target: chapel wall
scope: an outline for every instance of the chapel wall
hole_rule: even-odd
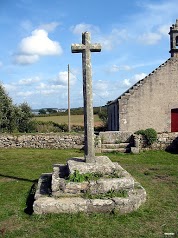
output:
[[[158,132],[171,132],[171,108],[178,108],[178,58],[171,58],[150,74],[144,79],[140,83],[141,85],[132,90],[131,95],[127,99],[123,97],[119,100],[120,128],[121,131],[130,131],[134,132],[140,129],[154,128]]]

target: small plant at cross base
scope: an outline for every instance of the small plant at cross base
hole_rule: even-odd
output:
[[[92,194],[88,192],[86,192],[83,196],[84,198],[93,199],[107,199],[117,197],[125,198],[128,197],[128,194],[126,190],[124,190],[116,191],[112,189],[108,191],[108,192],[100,194]]]
[[[77,170],[75,170],[74,173],[70,174],[68,178],[68,181],[71,182],[82,182],[86,181],[95,180],[99,179],[102,175],[98,173],[88,173],[82,174]]]

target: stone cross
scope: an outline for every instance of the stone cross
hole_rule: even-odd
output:
[[[100,52],[101,50],[101,45],[99,44],[91,44],[90,38],[90,34],[89,32],[86,32],[82,33],[82,44],[72,44],[71,51],[72,49],[72,53],[82,53],[82,58],[83,78],[83,88],[84,108],[84,140],[85,144],[84,148],[85,154],[85,160],[90,163],[96,161],[95,158],[94,134],[94,130],[93,109],[93,105],[92,84],[92,79],[91,58],[91,52]]]

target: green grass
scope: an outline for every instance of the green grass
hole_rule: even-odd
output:
[[[159,151],[154,151],[144,152],[138,155],[112,153],[108,154],[109,158],[113,161],[117,162],[130,173],[143,185],[146,190],[148,195],[146,203],[138,210],[127,215],[111,214],[82,214],[36,215],[28,215],[23,211],[26,207],[26,200],[28,196],[30,188],[34,184],[34,180],[38,179],[42,172],[52,172],[52,164],[57,163],[65,163],[66,159],[76,156],[82,156],[83,153],[77,150],[58,150],[36,149],[0,149],[0,236],[11,238],[18,237],[51,238],[55,237],[68,238],[100,238],[107,237],[112,238],[123,237],[148,237],[153,238],[164,237],[163,232],[178,232],[178,155]]]
[[[62,116],[50,116],[44,117],[46,116],[42,117],[43,116],[38,117],[34,117],[34,119],[41,121],[47,122],[48,121],[52,121],[59,124],[64,124],[64,123],[68,124],[68,116],[66,115]],[[71,123],[71,125],[77,125],[81,126],[84,125],[84,116],[82,115],[71,115],[70,119]],[[95,115],[94,116],[94,122],[95,126],[99,126],[103,123],[102,122],[97,114]]]

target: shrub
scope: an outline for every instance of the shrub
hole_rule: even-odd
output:
[[[57,133],[55,132],[65,132],[69,129],[68,128],[67,124],[59,124],[52,121],[46,121],[48,122],[34,120],[31,122],[33,122],[30,128],[31,128],[31,132],[29,129],[28,132],[48,133],[51,132]]]
[[[147,140],[148,144],[149,145],[153,144],[157,139],[157,133],[153,128],[149,128],[145,130],[145,136]]]
[[[74,132],[83,132],[84,130],[84,126],[76,125],[72,125],[71,131],[72,130]]]
[[[134,133],[138,135],[140,135],[138,134],[145,135],[145,130],[139,130]]]
[[[139,130],[134,133],[136,134],[140,134],[144,136],[146,138],[147,142],[148,145],[152,145],[157,139],[157,133],[153,128],[149,128],[145,130]]]

